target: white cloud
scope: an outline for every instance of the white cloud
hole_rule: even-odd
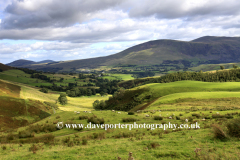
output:
[[[158,39],[167,39],[190,40],[206,35],[219,36],[239,36],[240,30],[240,1],[236,0],[203,0],[199,1],[187,0],[126,0],[71,0],[67,1],[51,0],[8,0],[4,1],[0,1],[0,40],[8,39],[15,40],[19,40],[14,44],[10,44],[0,43],[0,52],[1,60],[8,61],[12,60],[6,55],[13,55],[19,58],[26,56],[33,59],[54,59],[58,60],[97,57],[116,53],[129,47],[135,43]],[[25,44],[21,40],[33,40],[40,41],[32,44]],[[106,42],[100,48],[96,48],[95,44]]]

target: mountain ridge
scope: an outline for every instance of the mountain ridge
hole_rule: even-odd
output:
[[[189,41],[184,41],[164,39],[156,40],[149,41],[126,49],[118,53],[113,54],[108,56],[85,59],[80,59],[76,60],[59,62],[44,64],[25,65],[23,66],[32,69],[48,69],[67,70],[83,68],[96,68],[100,66],[115,66],[120,64],[129,65],[156,65],[163,64],[167,62],[173,63],[177,63],[184,60],[185,61],[193,62],[194,61],[206,61],[218,63],[228,63],[233,62],[240,61],[240,37],[223,37],[205,36]]]

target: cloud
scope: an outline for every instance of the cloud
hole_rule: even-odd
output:
[[[19,29],[35,28],[52,27],[65,27],[70,26],[76,23],[81,23],[95,18],[98,13],[111,7],[118,5],[120,1],[116,0],[70,0],[66,1],[52,0],[40,0],[42,1],[36,0],[13,0],[11,4],[7,6],[5,10],[6,16],[2,22],[2,28],[7,29],[14,29],[18,28]],[[105,18],[104,16],[100,16],[101,18]]]
[[[168,19],[181,18],[188,18],[190,19],[198,17],[207,18],[205,17],[215,16],[236,15],[240,13],[240,1],[236,0],[203,0],[199,1],[187,0],[166,0],[168,1],[162,0],[155,0],[147,1],[149,0],[144,0],[139,3],[135,0],[134,1],[126,2],[129,5],[134,5],[129,12],[129,16],[137,18],[141,17],[145,17],[154,16],[161,19],[164,18]],[[136,5],[133,4],[135,3]]]
[[[205,35],[220,36],[239,36],[240,30],[240,1],[236,0],[203,0],[199,1],[187,0],[99,0],[71,0],[67,1],[61,0],[7,0],[5,1],[0,1],[0,40],[10,39],[11,40],[19,40],[14,44],[10,44],[0,43],[0,53],[1,59],[10,60],[9,56],[17,58],[27,57],[34,59],[49,59],[66,60],[86,58],[102,56],[117,53],[138,42],[145,42],[151,40],[162,39],[191,40]],[[21,40],[32,40],[40,42],[29,44],[25,44]],[[96,49],[96,45],[104,43],[102,47]]]

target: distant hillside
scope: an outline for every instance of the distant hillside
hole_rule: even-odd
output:
[[[32,64],[36,64],[36,62],[28,60],[20,59],[21,60],[17,60],[7,64],[5,64],[13,67],[18,67],[31,65]]]
[[[188,42],[184,41],[170,40],[157,40],[151,41],[131,47],[119,53],[104,57],[93,58],[87,59],[67,61],[47,64],[26,66],[33,69],[52,70],[52,69],[59,70],[65,69],[91,68],[95,68],[101,66],[114,66],[122,64],[127,65],[148,65],[171,64],[176,64],[181,63],[188,67],[192,67],[187,63],[203,61],[207,64],[214,63],[225,63],[236,62],[240,61],[240,37],[216,37],[206,36]]]
[[[14,67],[18,67],[29,66],[35,64],[51,63],[53,63],[56,61],[49,60],[45,60],[37,62],[28,60],[20,59],[21,60],[17,60],[7,64],[6,65]]]
[[[56,61],[50,60],[44,60],[42,61],[36,62],[40,64],[41,63],[54,63]]]
[[[8,66],[1,63],[0,64],[0,72],[8,70],[13,69],[13,67]]]

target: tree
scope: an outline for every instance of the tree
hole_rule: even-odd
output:
[[[223,70],[226,68],[224,66],[220,66],[220,69]]]
[[[106,93],[102,91],[100,93],[101,97],[102,96]]]
[[[87,91],[87,96],[91,96],[92,95],[92,91],[93,90],[89,89]]]
[[[58,99],[59,103],[63,105],[67,104],[67,98],[65,93],[61,93]]]
[[[48,89],[47,88],[43,88],[39,90],[44,93],[48,93]]]
[[[233,63],[233,67],[234,69],[238,68],[238,66],[234,64]]]

